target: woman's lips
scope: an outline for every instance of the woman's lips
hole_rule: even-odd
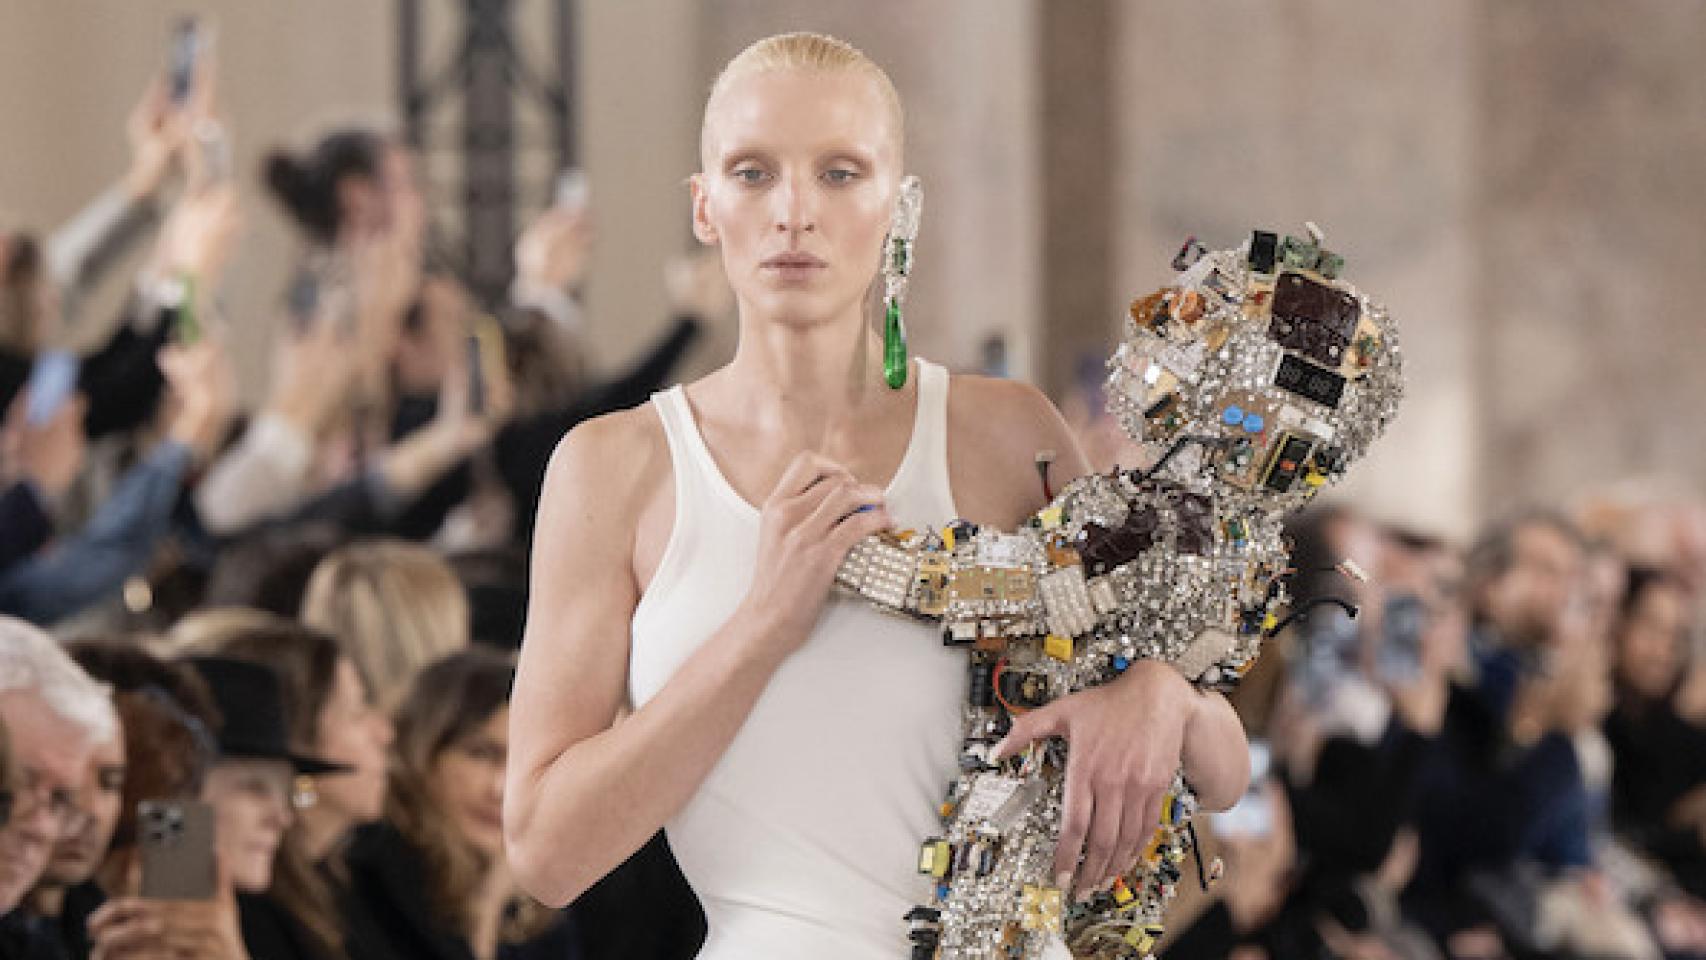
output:
[[[789,253],[776,256],[763,261],[761,265],[765,272],[785,284],[793,284],[809,282],[816,278],[827,265],[823,260],[809,254],[797,253]]]

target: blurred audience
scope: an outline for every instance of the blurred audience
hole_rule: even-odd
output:
[[[471,615],[466,590],[442,555],[424,546],[393,541],[350,544],[326,556],[313,571],[301,609],[302,622],[348,639],[355,660],[370,683],[377,703],[387,710],[395,707],[410,682],[423,667],[469,646]]]
[[[396,713],[396,745],[383,821],[360,829],[347,855],[356,955],[378,958],[509,958],[578,956],[566,916],[546,909],[522,894],[508,871],[502,831],[503,782],[508,740],[508,700],[514,673],[513,660],[499,653],[475,649],[444,657],[419,673]]]
[[[601,376],[579,296],[597,234],[584,180],[574,174],[514,241],[515,284],[500,302],[476,303],[437,236],[410,148],[377,127],[334,130],[300,151],[272,150],[259,178],[299,235],[278,316],[228,317],[221,294],[245,234],[244,187],[219,160],[229,148],[210,70],[198,70],[181,99],[153,82],[128,118],[129,162],[112,184],[54,230],[0,229],[0,957],[234,960],[373,958],[690,958],[701,946],[705,922],[661,835],[564,912],[523,897],[506,870],[500,825],[508,695],[527,591],[527,547],[546,464],[558,439],[580,420],[639,403],[668,382],[705,327],[733,306],[714,253],[677,260],[662,279],[672,314],[653,343],[613,376]],[[1180,902],[1162,950],[1178,958],[1706,958],[1706,666],[1698,654],[1706,591],[1706,504],[1690,488],[1634,481],[1585,496],[1568,514],[1538,506],[1488,525],[1467,548],[1326,502],[1294,520],[1291,593],[1301,614],[1244,682],[1236,702],[1265,762],[1239,807],[1198,823],[1207,854],[1225,859],[1225,877]],[[144,801],[211,813],[209,897],[143,897],[161,878],[139,810]],[[1099,470],[1144,461],[1102,409],[1100,356],[1085,358],[1063,407]],[[268,377],[241,411],[229,348],[238,341],[270,343]],[[100,317],[91,291],[135,249],[144,251],[120,309]]]

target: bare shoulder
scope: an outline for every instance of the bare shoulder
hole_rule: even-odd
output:
[[[644,504],[649,486],[657,486],[660,465],[668,462],[667,443],[661,423],[649,403],[636,407],[595,417],[576,425],[558,443],[547,470],[544,495],[555,500],[589,498],[598,503],[604,512],[632,515],[627,508]]]
[[[1054,490],[1089,469],[1077,442],[1057,408],[1039,388],[1025,382],[973,375],[952,376],[948,407],[950,473],[957,505],[969,520],[1011,526],[1046,503],[1042,482],[1035,466],[1038,453],[1052,451],[1055,464],[1049,477]]]

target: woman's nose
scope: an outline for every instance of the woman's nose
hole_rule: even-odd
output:
[[[774,195],[776,230],[783,233],[798,231],[805,232],[815,230],[815,211],[809,186],[795,176],[782,176]]]

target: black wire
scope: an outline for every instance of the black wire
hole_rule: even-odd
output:
[[[1294,610],[1272,628],[1264,633],[1264,638],[1271,638],[1277,635],[1299,619],[1322,606],[1329,605],[1336,606],[1342,609],[1353,619],[1358,616],[1359,610],[1356,605],[1337,597],[1324,596],[1309,600]]]
[[[1146,470],[1133,469],[1127,472],[1127,477],[1133,482],[1140,485],[1150,480],[1157,474],[1179,453],[1187,446],[1195,444],[1208,448],[1225,445],[1228,441],[1224,438],[1197,435],[1179,437],[1160,458],[1156,463]]]
[[[1186,830],[1190,837],[1192,850],[1201,890],[1205,892],[1209,891],[1209,882],[1205,868],[1199,839],[1194,827],[1194,823],[1186,821]]]

